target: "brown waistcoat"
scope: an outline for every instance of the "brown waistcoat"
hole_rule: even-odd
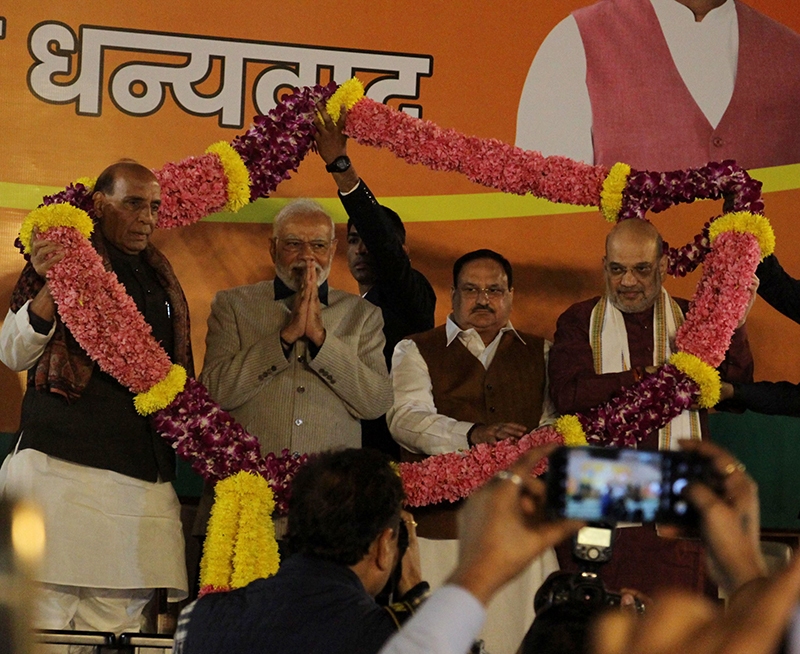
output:
[[[517,422],[531,429],[538,425],[542,410],[545,380],[544,339],[520,332],[524,344],[510,331],[503,335],[488,371],[457,338],[448,346],[445,325],[412,337],[427,365],[431,380],[434,403],[439,413],[458,420],[486,424],[501,422]],[[413,510],[418,525],[418,533],[421,537],[440,539],[457,537],[456,512],[461,503],[443,503]],[[404,460],[419,460],[424,457],[404,452]]]

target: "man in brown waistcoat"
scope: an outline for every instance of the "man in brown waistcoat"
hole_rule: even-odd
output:
[[[452,312],[444,325],[397,343],[393,358],[394,405],[387,415],[391,434],[402,445],[405,460],[417,460],[428,455],[464,450],[478,443],[520,437],[554,416],[548,397],[546,377],[546,360],[549,344],[539,337],[516,331],[509,320],[514,293],[511,264],[501,255],[487,248],[462,255],[453,265]],[[502,592],[491,604],[484,634],[488,650],[498,654],[515,651],[533,617],[532,597],[542,580],[557,567],[554,553],[550,549],[519,579]],[[457,559],[458,537],[455,517],[459,504],[442,504],[415,510],[421,546],[423,573],[432,585],[444,580]]]

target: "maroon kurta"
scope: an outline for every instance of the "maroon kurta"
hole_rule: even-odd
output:
[[[635,382],[634,372],[595,374],[589,333],[591,313],[600,298],[596,297],[573,305],[560,316],[549,358],[550,393],[558,411],[563,414],[584,411],[608,400],[621,389]],[[673,541],[657,538],[653,526],[618,529],[613,560],[601,569],[601,576],[610,589],[619,589],[625,587],[636,588],[648,593],[663,585],[677,585],[702,591],[704,584],[701,544],[691,541]],[[642,368],[653,365],[653,307],[643,312],[634,314],[623,313],[627,332],[632,367]],[[719,370],[723,379],[730,381],[752,381],[753,363],[745,327],[735,332],[726,358]],[[556,549],[562,569],[574,569],[568,543]],[[640,445],[644,449],[658,449],[658,432],[654,431],[646,436]],[[704,437],[708,437],[707,412],[701,411],[700,416]],[[684,312],[688,310],[688,301],[674,298]]]

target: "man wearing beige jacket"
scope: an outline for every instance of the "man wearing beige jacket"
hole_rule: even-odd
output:
[[[361,447],[360,419],[373,419],[384,414],[392,404],[392,391],[382,351],[384,346],[383,323],[379,309],[356,295],[328,288],[327,280],[336,246],[333,222],[320,206],[309,200],[297,200],[284,207],[276,217],[270,251],[276,270],[276,279],[218,292],[208,321],[207,348],[201,379],[215,399],[260,441],[263,454],[288,449],[293,452],[310,453],[332,448]]]

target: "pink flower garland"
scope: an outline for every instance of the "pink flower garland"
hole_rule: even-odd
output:
[[[66,256],[48,271],[47,276],[51,292],[56,300],[59,314],[78,343],[101,368],[135,393],[145,392],[165,377],[170,369],[171,363],[165,351],[152,336],[152,330],[113,272],[106,271],[99,255],[88,240],[74,228],[54,227],[46,232],[47,239],[63,246]]]
[[[205,154],[198,157],[190,157],[178,163],[168,163],[155,173],[161,188],[161,203],[158,228],[169,229],[194,224],[204,217],[221,210],[227,203],[227,177],[219,157],[215,154]]]
[[[479,443],[465,452],[456,452],[433,456],[416,463],[401,463],[399,467],[406,495],[406,504],[412,508],[445,501],[454,502],[466,497],[482,485],[499,471],[505,469],[531,448],[550,443],[563,443],[563,437],[552,427],[548,426],[536,430],[515,441],[507,439],[492,445]],[[533,475],[541,475],[546,469],[548,461],[542,460],[533,471]]]
[[[431,122],[418,119],[364,97],[354,105],[347,115],[346,134],[362,144],[386,148],[410,164],[423,164],[433,170],[459,172],[474,182],[505,192],[523,195],[529,193],[553,202],[592,206],[599,206],[600,191],[608,170],[601,166],[593,166],[559,156],[545,157],[538,153],[511,146],[496,139],[484,139],[466,136],[452,129],[443,129]]]
[[[723,232],[715,240],[712,248],[705,260],[704,271],[685,321],[676,334],[676,344],[679,349],[694,355],[714,368],[718,367],[723,361],[733,335],[750,299],[749,284],[761,258],[761,251],[756,237],[751,233]]]

